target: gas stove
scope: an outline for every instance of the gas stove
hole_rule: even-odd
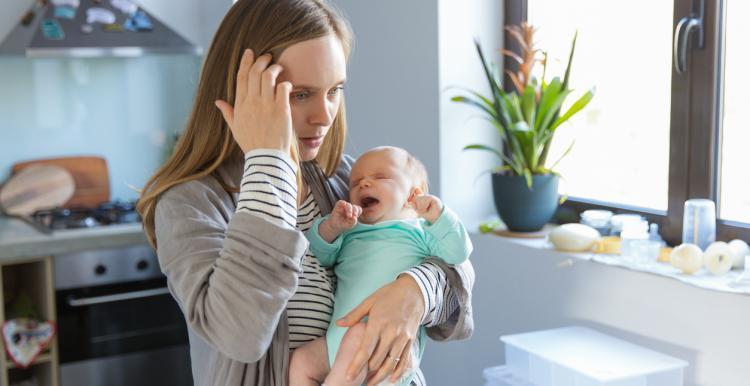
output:
[[[58,208],[42,210],[38,211],[31,215],[31,220],[40,227],[52,230],[86,228],[104,226],[114,224],[135,223],[140,221],[140,217],[136,211],[134,201],[113,201],[103,203],[95,208]]]

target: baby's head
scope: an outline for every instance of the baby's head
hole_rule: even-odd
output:
[[[350,181],[350,202],[363,208],[359,221],[368,224],[372,224],[389,220],[415,218],[416,213],[409,203],[412,197],[427,193],[428,185],[427,173],[422,163],[404,149],[389,146],[373,148],[360,156],[353,166]]]

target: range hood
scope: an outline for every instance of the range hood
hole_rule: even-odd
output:
[[[79,0],[59,1],[37,0],[29,11],[10,32],[0,46],[0,55],[35,57],[135,57],[147,54],[178,54],[201,55],[201,49],[165,25],[155,17],[129,0]],[[92,13],[108,16],[111,22],[92,21]],[[138,21],[145,21],[137,25],[133,23],[136,8]],[[130,6],[128,12],[123,11],[123,3]]]

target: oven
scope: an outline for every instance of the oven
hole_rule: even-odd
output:
[[[104,249],[55,256],[55,281],[61,386],[105,385],[109,386],[132,385],[187,386],[192,384],[187,330],[182,312],[166,287],[166,279],[160,271],[156,257],[149,246],[141,245],[120,248]]]

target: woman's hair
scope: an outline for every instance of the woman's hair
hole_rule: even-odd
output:
[[[225,181],[215,173],[220,166],[228,162],[242,162],[243,154],[214,102],[220,98],[233,105],[235,97],[235,84],[241,56],[245,49],[252,49],[256,57],[269,52],[275,62],[284,50],[293,44],[334,34],[340,41],[347,59],[351,49],[352,39],[351,30],[346,20],[331,6],[323,0],[240,0],[233,5],[224,18],[214,37],[203,64],[200,79],[191,113],[185,128],[170,157],[147,182],[137,204],[137,209],[142,218],[145,232],[150,244],[156,249],[155,228],[155,206],[161,195],[173,186],[213,174],[227,192],[237,192],[236,181]],[[329,176],[334,173],[341,159],[345,140],[346,130],[344,101],[342,97],[338,112],[316,158],[322,169]]]

